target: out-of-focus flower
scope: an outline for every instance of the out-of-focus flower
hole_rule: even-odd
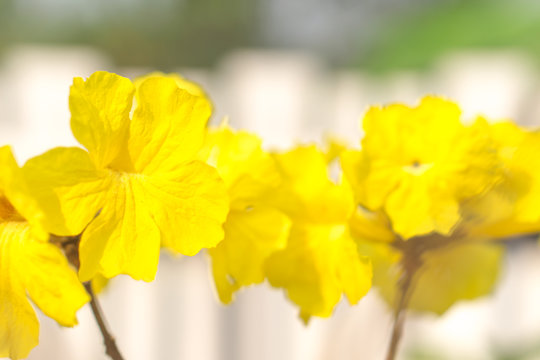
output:
[[[9,357],[13,359],[25,358],[38,343],[39,333],[39,325],[37,317],[28,300],[27,296],[48,316],[64,326],[73,326],[77,324],[76,313],[89,299],[75,272],[70,266],[59,248],[48,242],[48,235],[41,225],[43,213],[31,196],[21,170],[17,165],[9,147],[0,147],[0,357]]]
[[[143,81],[137,88],[127,79],[111,73],[96,72],[87,80],[76,78],[70,92],[71,125],[74,136],[88,151],[78,148],[57,148],[28,161],[24,170],[40,202],[46,210],[46,225],[55,235],[74,235],[83,232],[80,244],[80,265],[79,276],[82,281],[90,280],[98,273],[108,278],[124,273],[136,279],[153,280],[157,269],[160,245],[185,255],[194,255],[203,248],[216,246],[223,237],[222,225],[229,210],[226,189],[216,170],[196,158],[203,143],[206,123],[210,114],[210,106],[207,100],[180,89],[173,79],[155,76]],[[137,106],[130,121],[130,113],[135,92]]]
[[[217,291],[222,302],[229,303],[232,299],[233,293],[241,287],[262,282],[264,280],[263,263],[269,255],[285,246],[290,226],[290,222],[286,215],[267,203],[268,193],[278,185],[280,178],[272,157],[261,148],[261,140],[255,135],[241,131],[235,132],[224,124],[219,128],[210,130],[206,140],[206,144],[201,153],[201,157],[216,168],[224,180],[229,190],[230,210],[224,226],[225,238],[217,247],[208,250],[212,261],[212,269]]]
[[[527,133],[511,123],[489,124],[482,118],[478,118],[472,125],[466,126],[459,121],[459,110],[455,104],[439,98],[427,97],[415,108],[398,105],[369,109],[364,122],[365,135],[362,151],[343,153],[341,159],[345,175],[354,190],[357,208],[350,221],[350,228],[358,242],[360,252],[372,258],[374,270],[374,283],[390,304],[397,305],[400,284],[406,276],[411,276],[411,293],[408,300],[407,308],[441,314],[457,301],[485,295],[491,291],[497,279],[503,250],[500,245],[485,241],[540,231],[539,212],[532,216],[527,215],[534,186],[524,162],[531,151]]]
[[[390,306],[397,306],[402,295],[400,286],[405,276],[412,275],[406,308],[413,310],[442,314],[456,302],[460,300],[468,300],[489,294],[492,290],[499,276],[502,257],[505,254],[501,245],[487,242],[471,241],[459,235],[447,237],[436,234],[430,234],[409,239],[405,242],[397,237],[387,238],[387,242],[379,242],[371,236],[357,238],[359,252],[371,258],[373,265],[373,283]],[[376,232],[381,233],[389,231],[389,227],[379,227]],[[405,274],[410,270],[412,274]]]
[[[365,136],[362,141],[362,150],[345,152],[342,157],[342,166],[348,180],[352,184],[357,201],[370,211],[384,211],[391,222],[394,231],[404,239],[435,232],[445,235],[450,234],[460,219],[460,203],[483,192],[498,178],[497,155],[489,137],[484,131],[485,124],[480,121],[471,126],[465,126],[460,121],[460,110],[455,104],[440,98],[426,96],[417,108],[397,104],[384,107],[372,107],[367,113],[363,122]]]
[[[275,252],[268,259],[265,265],[265,271],[271,285],[285,289],[290,299],[299,306],[301,318],[306,322],[312,316],[328,317],[344,293],[351,304],[356,304],[367,292],[371,285],[371,264],[367,258],[358,255],[357,246],[350,235],[347,226],[348,219],[354,209],[352,194],[346,185],[333,183],[329,178],[326,155],[314,146],[303,146],[275,156],[282,178],[282,183],[278,191],[272,194],[271,201],[292,219],[292,226],[286,248]]]

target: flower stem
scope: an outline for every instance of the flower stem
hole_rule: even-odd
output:
[[[400,287],[400,297],[398,305],[395,311],[393,327],[389,346],[386,358],[386,360],[394,360],[396,356],[398,348],[403,332],[406,316],[406,311],[411,292],[411,288],[412,276],[409,272],[405,272],[402,283]]]
[[[94,293],[90,281],[83,284],[87,292],[91,298],[90,304],[95,318],[103,337],[104,342],[106,350],[106,354],[113,360],[124,360],[116,344],[115,339],[111,334],[108,329],[100,306],[97,298]]]
[[[417,271],[421,265],[421,255],[424,250],[419,250],[413,247],[410,247],[404,251],[404,255],[401,262],[403,273],[398,284],[399,300],[395,309],[393,327],[390,341],[387,353],[386,360],[394,360],[397,354],[398,349],[403,333],[406,316],[407,308],[414,288],[413,283],[413,279]]]
[[[124,360],[124,359],[116,345],[115,339],[109,331],[101,308],[92,288],[90,281],[82,283],[91,299],[90,304],[93,313],[102,335],[106,350],[106,354],[113,360]],[[51,241],[62,248],[68,260],[76,269],[80,269],[79,250],[80,235],[77,236],[63,237],[52,236]]]

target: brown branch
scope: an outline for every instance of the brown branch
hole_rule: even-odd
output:
[[[115,339],[111,334],[108,329],[100,306],[97,298],[94,293],[90,282],[83,283],[83,284],[87,292],[91,298],[90,304],[95,318],[103,337],[104,342],[106,350],[106,354],[113,360],[124,360],[116,344]]]
[[[395,310],[393,327],[390,341],[387,353],[386,360],[394,360],[396,356],[397,352],[403,332],[405,322],[408,303],[412,293],[412,280],[416,271],[416,267],[409,270],[405,269],[403,276],[400,280],[399,293],[399,301]]]
[[[437,238],[435,242],[433,237],[438,235],[433,235],[429,236],[410,239],[406,241],[399,239],[392,244],[402,255],[400,265],[403,272],[398,282],[398,297],[395,309],[393,327],[390,341],[387,353],[386,360],[394,360],[397,354],[398,349],[403,333],[407,310],[414,288],[413,280],[418,270],[421,268],[423,261],[422,257],[426,252],[449,243],[447,239],[441,238]]]
[[[400,265],[403,271],[402,275],[398,283],[398,294],[399,298],[395,308],[393,328],[386,358],[386,360],[394,360],[396,356],[400,341],[402,337],[408,305],[414,289],[414,285],[413,280],[419,269],[422,267],[424,254],[428,252],[455,244],[462,240],[462,235],[459,231],[455,231],[451,236],[446,236],[434,233],[428,235],[415,237],[408,240],[397,238],[391,245],[402,254]]]
[[[114,336],[108,330],[104,316],[96,296],[93,291],[90,280],[89,282],[82,283],[91,299],[90,304],[93,313],[102,335],[107,355],[113,360],[124,360],[116,344]],[[53,235],[51,238],[51,242],[62,248],[68,260],[77,270],[80,268],[79,251],[80,235],[67,237],[59,237]]]

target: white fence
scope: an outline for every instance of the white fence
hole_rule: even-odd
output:
[[[413,103],[427,93],[441,94],[457,100],[468,117],[479,112],[495,118],[511,117],[523,124],[540,124],[540,103],[539,74],[521,57],[512,53],[483,53],[454,55],[441,62],[429,73],[400,73],[378,79],[353,70],[331,71],[307,54],[262,51],[239,51],[225,59],[214,70],[180,69],[182,74],[203,84],[215,103],[214,123],[227,115],[234,127],[250,129],[262,136],[266,146],[282,148],[298,142],[319,141],[324,133],[334,133],[356,144],[361,136],[359,121],[368,104],[395,101]],[[263,285],[240,291],[235,303],[227,307],[218,304],[205,256],[173,258],[163,253],[156,282],[148,284],[119,277],[100,298],[110,326],[126,359],[244,360],[335,359],[382,359],[386,349],[391,323],[391,314],[373,291],[354,308],[343,302],[331,319],[314,319],[307,328],[298,320],[294,306],[285,299],[282,292]],[[73,76],[87,76],[96,70],[108,70],[132,77],[154,69],[115,69],[105,56],[87,48],[44,48],[27,46],[12,49],[0,64],[0,144],[12,144],[19,162],[55,146],[77,144],[70,133],[67,98]],[[540,341],[540,252],[533,243],[512,248],[502,279],[494,296],[456,305],[444,317],[410,316],[406,328],[403,348],[425,347],[437,349],[449,359],[490,359],[493,345],[504,347]],[[87,360],[105,359],[101,338],[89,308],[85,307],[79,314],[80,325],[73,329],[62,329],[51,320],[41,316],[40,344],[28,359]]]

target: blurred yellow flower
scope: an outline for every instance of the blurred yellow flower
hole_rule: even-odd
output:
[[[64,326],[73,326],[77,324],[76,313],[89,299],[74,270],[70,268],[66,259],[59,248],[48,242],[48,235],[41,226],[43,215],[29,193],[23,174],[17,165],[9,147],[0,147],[0,356],[15,359],[25,358],[38,343],[39,333],[39,324],[35,313],[27,298],[27,296],[48,316]]]
[[[348,180],[352,184],[357,201],[370,211],[384,211],[391,222],[394,231],[405,239],[434,232],[449,235],[460,220],[460,202],[482,193],[497,180],[497,156],[489,137],[483,130],[486,124],[480,120],[470,127],[460,123],[460,109],[453,103],[437,97],[425,97],[416,108],[397,104],[384,107],[371,107],[363,120],[365,135],[362,141],[362,151],[346,151],[341,158],[343,170]]]
[[[434,234],[409,239],[404,243],[397,239],[392,243],[379,242],[369,237],[357,238],[358,249],[362,255],[369,256],[373,264],[373,284],[389,305],[393,307],[398,305],[401,294],[400,285],[405,276],[412,275],[410,292],[406,307],[412,310],[442,314],[455,303],[460,300],[470,300],[491,293],[500,273],[501,261],[504,254],[503,248],[500,244],[472,241],[458,237],[446,237]],[[405,274],[412,269],[412,274]],[[386,227],[379,231],[387,231]]]
[[[389,303],[396,306],[404,277],[411,276],[412,292],[408,299],[407,308],[441,314],[458,300],[475,298],[490,293],[498,277],[503,250],[500,245],[484,241],[540,231],[540,213],[534,205],[535,182],[530,179],[540,173],[540,162],[532,163],[530,158],[539,151],[533,149],[532,135],[510,123],[489,124],[484,118],[478,118],[470,127],[459,123],[459,110],[456,105],[440,98],[426,97],[416,109],[400,105],[370,109],[364,123],[366,132],[362,150],[343,153],[341,159],[345,175],[354,190],[357,207],[349,223],[351,231],[358,243],[360,253],[372,257],[374,272],[374,283]]]
[[[210,114],[210,106],[207,100],[180,89],[173,79],[155,76],[144,81],[136,89],[128,79],[107,72],[96,72],[86,80],[75,78],[70,94],[71,126],[74,136],[89,152],[76,148],[57,148],[28,161],[24,170],[40,202],[46,209],[46,226],[55,235],[74,235],[84,230],[80,244],[80,279],[85,282],[100,273],[107,278],[126,273],[135,279],[153,280],[157,269],[160,245],[186,255],[194,255],[203,248],[216,246],[223,237],[222,225],[229,210],[226,189],[216,170],[196,158],[203,143],[206,123]],[[130,113],[135,92],[137,106],[130,121]]]
[[[326,155],[314,146],[303,146],[275,156],[282,178],[282,183],[278,191],[272,193],[270,201],[292,218],[292,227],[286,248],[275,252],[268,259],[265,265],[265,271],[271,286],[285,288],[289,298],[300,307],[300,317],[307,322],[310,316],[329,317],[344,293],[351,304],[356,304],[367,292],[371,285],[371,265],[368,259],[358,254],[357,247],[346,226],[349,217],[354,209],[352,194],[346,185],[333,183],[328,177],[327,160]]]
[[[217,247],[209,250],[209,254],[212,260],[212,269],[217,291],[222,302],[229,303],[232,299],[233,293],[243,286],[259,283],[264,280],[263,263],[270,254],[285,246],[290,226],[288,217],[265,201],[267,195],[279,182],[280,178],[273,160],[269,154],[262,150],[261,141],[257,136],[243,131],[234,132],[225,124],[219,128],[210,130],[206,140],[206,144],[201,153],[201,157],[216,168],[224,180],[229,190],[230,211],[224,226],[225,238]]]

